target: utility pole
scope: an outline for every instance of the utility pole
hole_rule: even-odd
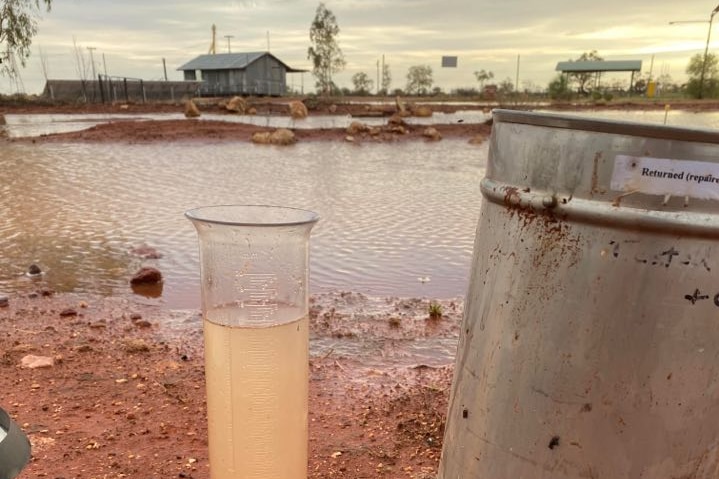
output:
[[[163,64],[164,76],[164,80],[167,81],[168,79],[167,74],[166,61],[166,60],[163,56],[162,60]]]
[[[377,73],[376,78],[377,76],[377,93],[379,96],[380,86],[380,62],[378,58],[376,65]]]
[[[708,23],[708,29],[707,36],[703,58],[701,74],[700,75],[698,98],[702,99],[704,95],[704,83],[708,58],[708,50],[710,42],[713,19],[716,14],[719,13],[719,5],[717,5],[711,13],[708,21],[697,20],[681,21],[672,21],[668,23],[671,25],[689,23]]]
[[[106,77],[108,76],[106,63],[104,51],[102,54],[103,66],[104,74]]]
[[[235,38],[234,37],[233,35],[225,35],[223,36],[227,39],[227,43],[228,53],[231,53],[231,46],[230,42],[231,38]]]
[[[700,82],[699,99],[703,98],[704,88],[704,83],[706,72],[706,66],[708,58],[708,51],[710,40],[712,25],[714,15],[719,12],[719,5],[717,5],[711,13],[709,20],[709,24],[706,43],[705,46]]]
[[[385,87],[384,83],[385,75],[385,56],[383,53],[381,61],[381,72],[382,86],[383,91]],[[385,92],[385,95],[389,94],[387,93],[389,92]]]
[[[94,80],[96,77],[96,70],[94,60],[93,51],[97,48],[93,47],[87,47],[90,53],[91,62],[92,66],[92,76]]]
[[[520,56],[518,53],[517,58],[516,72],[515,83],[515,91],[518,95],[519,91],[519,81],[520,61]]]

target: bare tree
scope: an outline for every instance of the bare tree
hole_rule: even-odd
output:
[[[48,59],[47,55],[42,48],[43,47],[38,47],[39,59],[41,70],[45,81],[47,81],[49,77],[49,72]]]
[[[90,60],[86,58],[82,46],[77,44],[76,38],[73,35],[73,51],[75,62],[75,69],[81,82],[82,93],[84,102],[88,101],[87,93],[87,85],[90,72]]]

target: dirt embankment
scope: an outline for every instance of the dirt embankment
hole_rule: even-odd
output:
[[[11,141],[115,142],[202,141],[251,141],[254,134],[274,130],[270,128],[233,122],[198,120],[139,120],[138,115],[153,113],[184,113],[184,104],[153,103],[141,104],[101,104],[59,105],[31,103],[0,104],[0,119],[2,114],[45,113],[89,114],[106,113],[126,115],[127,119],[115,120],[80,131],[48,135],[29,139],[15,139]],[[627,109],[636,110],[665,109],[666,101],[616,101],[598,104],[590,102],[539,104],[516,102],[504,104],[460,102],[424,102],[387,99],[383,102],[368,103],[364,97],[339,101],[325,100],[307,100],[309,115],[333,115],[348,116],[360,124],[368,117],[383,117],[388,119],[397,114],[411,116],[415,114],[428,115],[470,110],[481,110],[488,113],[492,108],[531,110],[537,108],[566,112],[598,108],[617,110]],[[434,124],[430,127],[403,123],[400,117],[400,128],[391,126],[352,132],[345,128],[293,128],[295,141],[401,142],[410,140],[435,141],[446,138],[463,139],[480,144],[489,134],[492,124],[469,124],[459,121],[447,124]],[[289,116],[290,112],[288,106],[294,99],[282,98],[271,99],[261,98],[246,101],[256,115]],[[694,111],[710,111],[719,109],[719,101],[707,100],[673,100],[670,108]],[[224,115],[233,115],[224,106],[227,101],[220,99],[196,99],[201,112]]]

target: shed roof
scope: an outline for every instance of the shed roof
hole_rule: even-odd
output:
[[[200,55],[176,69],[179,71],[194,70],[208,71],[209,70],[242,70],[246,68],[251,64],[264,56],[270,56],[285,67],[286,71],[291,73],[296,72],[302,72],[307,70],[295,69],[290,67],[269,52],[246,52],[242,53],[231,53],[209,54]]]
[[[559,62],[556,67],[556,71],[575,73],[582,72],[599,72],[622,71],[641,71],[642,61],[640,60],[625,60],[621,61],[569,61]]]

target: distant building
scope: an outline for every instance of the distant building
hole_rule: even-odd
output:
[[[250,53],[233,53],[200,55],[177,69],[184,72],[184,80],[189,81],[201,80],[200,94],[206,96],[255,95],[262,95],[281,96],[287,92],[287,84],[286,77],[288,73],[299,73],[307,70],[291,68],[269,52],[252,52]]]

